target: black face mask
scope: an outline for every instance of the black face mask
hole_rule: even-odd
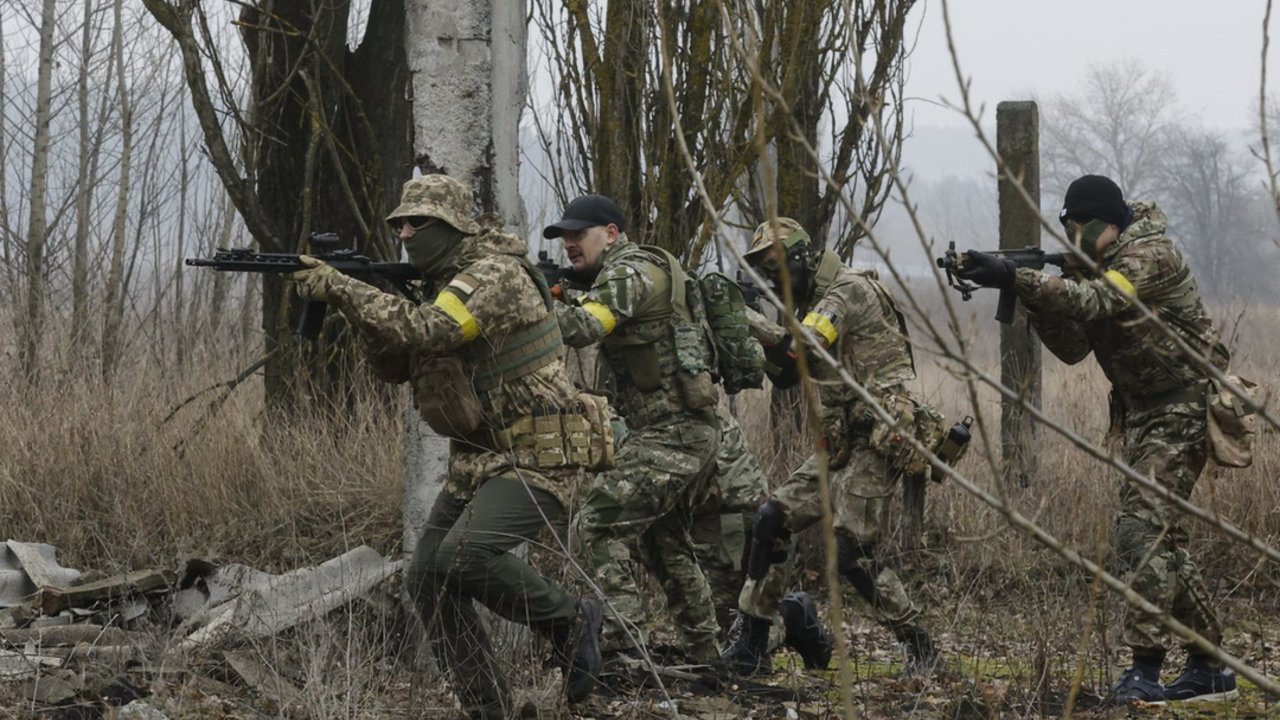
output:
[[[811,290],[811,279],[812,273],[809,267],[807,250],[803,246],[796,247],[789,251],[786,257],[787,272],[791,283],[793,300],[796,305],[803,305],[808,301]],[[776,260],[770,260],[756,267],[770,283],[774,291],[781,297],[782,292],[781,273],[776,264]]]
[[[811,284],[812,278],[812,272],[809,266],[809,260],[806,248],[802,245],[792,249],[787,256],[787,266],[792,286],[793,296],[797,305],[802,305],[808,303],[812,290]]]
[[[427,225],[403,242],[410,263],[427,277],[433,277],[443,274],[451,257],[461,244],[465,234],[442,220]]]

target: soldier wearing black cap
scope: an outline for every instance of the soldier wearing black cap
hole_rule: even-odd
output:
[[[635,640],[643,641],[644,601],[628,564],[634,553],[661,584],[688,660],[705,664],[718,658],[717,625],[711,589],[697,561],[691,531],[691,510],[709,491],[722,433],[714,407],[718,397],[710,375],[711,347],[689,312],[701,302],[676,257],[629,241],[622,211],[607,197],[586,194],[567,205],[561,220],[544,228],[544,238],[563,237],[565,251],[577,274],[591,279],[591,288],[573,303],[556,306],[564,341],[575,348],[598,343],[615,385],[614,405],[629,429],[611,470],[597,475],[583,503],[580,528],[595,576],[613,611],[604,625],[602,648],[605,653],[627,653]]]
[[[1207,371],[1168,337],[1170,331],[1224,372],[1230,357],[1219,339],[1219,331],[1203,306],[1194,278],[1181,252],[1166,235],[1167,219],[1153,202],[1126,203],[1119,187],[1107,177],[1087,174],[1070,184],[1059,217],[1070,240],[1096,264],[1098,270],[1067,278],[1015,266],[1007,260],[987,253],[969,252],[961,276],[988,287],[1012,288],[1030,312],[1030,320],[1047,349],[1071,365],[1093,353],[1111,384],[1112,432],[1123,437],[1123,461],[1184,499],[1189,497],[1207,461]],[[1217,645],[1223,630],[1191,556],[1177,509],[1127,480],[1121,488],[1121,509],[1112,536],[1114,554],[1135,591]],[[1125,642],[1133,651],[1133,663],[1112,691],[1114,702],[1230,699],[1238,696],[1234,674],[1208,655],[1190,646],[1185,671],[1169,686],[1161,686],[1160,671],[1170,639],[1156,617],[1131,609],[1125,621]],[[1157,327],[1133,302],[1136,298],[1163,320],[1164,328]]]

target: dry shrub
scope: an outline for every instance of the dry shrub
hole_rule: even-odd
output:
[[[0,407],[0,430],[9,446],[0,458],[0,515],[9,537],[57,545],[62,562],[77,567],[171,567],[179,557],[188,554],[286,569],[317,562],[360,544],[368,544],[387,554],[398,552],[402,461],[400,415],[396,409],[367,403],[340,417],[301,416],[282,423],[264,415],[259,382],[253,378],[220,402],[221,391],[206,392],[166,419],[183,400],[235,375],[253,359],[209,354],[177,377],[141,359],[106,383],[90,371],[47,373],[38,389],[24,388],[12,372],[6,373],[6,394],[15,400]]]

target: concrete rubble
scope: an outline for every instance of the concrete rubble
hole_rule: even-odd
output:
[[[275,575],[237,564],[218,566],[203,560],[189,560],[180,571],[143,570],[108,576],[59,566],[54,546],[10,540],[0,545],[0,687],[21,685],[21,695],[32,709],[62,710],[76,707],[76,717],[165,718],[164,712],[144,701],[150,692],[137,675],[159,676],[185,665],[180,657],[215,657],[233,679],[283,709],[297,702],[299,690],[242,649],[247,642],[275,635],[370,596],[385,603],[386,591],[377,588],[402,568],[403,560],[389,560],[370,547],[360,546],[318,565]]]

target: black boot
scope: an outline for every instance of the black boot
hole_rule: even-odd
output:
[[[1184,701],[1210,702],[1236,700],[1239,696],[1235,674],[1231,669],[1222,667],[1208,656],[1198,653],[1193,653],[1188,656],[1185,668],[1179,677],[1164,688],[1164,699],[1169,702]]]
[[[892,628],[895,636],[903,645],[907,658],[903,670],[899,673],[899,677],[928,676],[941,669],[941,662],[928,632],[923,628],[917,625]]]
[[[732,645],[720,656],[720,666],[731,673],[744,676],[763,674],[770,674],[772,670],[768,648],[768,642],[772,621],[741,612],[740,630]]]
[[[1134,664],[1125,671],[1106,699],[1108,705],[1125,705],[1137,703],[1163,705],[1165,691],[1160,682],[1160,664],[1136,659]]]
[[[806,592],[798,591],[790,594],[783,599],[780,605],[780,611],[786,631],[784,644],[799,653],[807,669],[827,669],[833,651],[833,640],[829,631],[819,620],[816,604]]]
[[[598,643],[603,621],[603,611],[600,601],[590,598],[580,598],[573,623],[554,630],[554,641],[557,655],[565,674],[566,695],[569,703],[576,703],[586,698],[596,686],[602,669],[602,658]]]

